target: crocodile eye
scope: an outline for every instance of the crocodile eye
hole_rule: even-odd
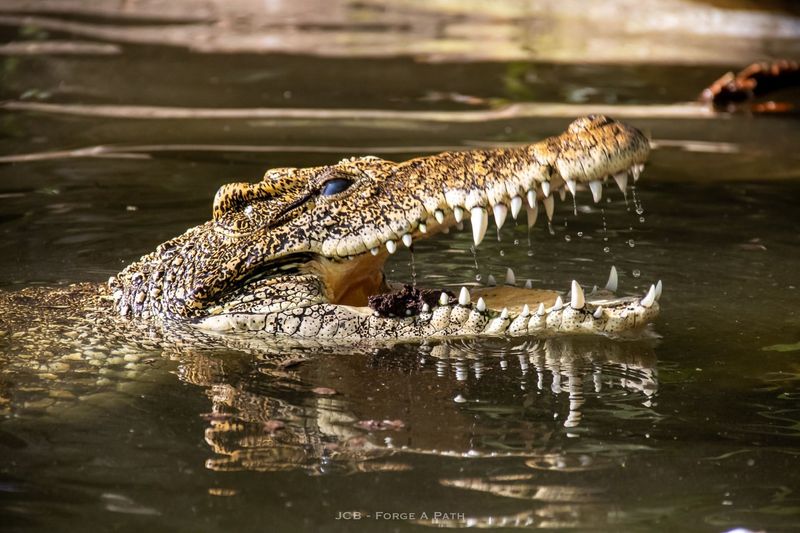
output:
[[[328,181],[323,184],[320,192],[324,196],[331,196],[341,192],[345,190],[351,186],[353,182],[351,180],[343,178],[335,178]]]

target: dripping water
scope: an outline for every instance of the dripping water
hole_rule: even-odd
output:
[[[411,272],[412,287],[416,288],[417,284],[417,274],[415,266],[415,261],[414,248],[412,245],[409,249],[410,256],[410,260],[409,264]]]

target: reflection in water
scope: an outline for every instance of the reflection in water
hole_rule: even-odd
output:
[[[213,406],[204,417],[209,421],[204,437],[217,456],[208,460],[207,467],[214,470],[281,470],[299,468],[319,473],[331,471],[400,470],[410,467],[402,462],[404,453],[429,454],[452,457],[524,457],[539,466],[549,463],[565,468],[598,468],[589,457],[560,457],[545,449],[554,429],[548,420],[557,419],[564,428],[574,429],[580,425],[587,396],[595,402],[632,392],[645,407],[658,389],[652,345],[649,341],[622,342],[599,339],[555,338],[547,340],[487,342],[462,341],[428,345],[408,345],[366,350],[364,354],[322,355],[290,368],[273,365],[263,351],[253,368],[226,369],[222,359],[200,355],[184,358],[178,374],[182,380],[205,387]],[[370,380],[395,379],[422,391],[435,387],[447,393],[416,397],[418,413],[406,414],[401,424],[365,422],[373,411],[396,417],[408,408],[399,409],[390,387],[380,395],[371,390]],[[485,433],[474,433],[467,441],[457,435],[459,427],[477,414],[486,415],[490,423]],[[506,395],[497,400],[485,397],[479,382],[487,379],[492,390],[501,385],[510,393],[523,392],[516,405]],[[540,395],[541,405],[520,425],[517,417],[531,408],[530,390]],[[327,365],[339,366],[337,389],[324,389],[328,378]],[[496,441],[502,426],[529,443],[522,447],[511,439]],[[453,429],[449,438],[439,435],[440,427]],[[364,394],[370,395],[368,410],[362,407]],[[385,375],[387,366],[394,372]]]

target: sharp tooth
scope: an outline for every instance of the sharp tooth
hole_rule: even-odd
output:
[[[447,293],[443,292],[442,292],[440,296],[438,301],[439,305],[444,306],[448,305],[449,301],[449,297]]]
[[[525,283],[524,288],[527,289],[532,289],[532,280],[528,279]]]
[[[485,311],[486,309],[486,305],[484,300],[481,296],[477,302],[476,307],[477,311],[481,312],[481,313]]]
[[[657,302],[660,298],[662,293],[663,287],[662,282],[663,281],[659,280],[656,285],[655,288],[655,299]]]
[[[427,303],[423,303],[421,310],[422,313],[426,313],[430,312],[430,308],[428,304]]]
[[[464,212],[463,208],[457,206],[453,208],[453,212],[455,220],[458,223],[462,222],[464,217]]]
[[[379,252],[380,251],[378,247],[375,247],[370,250],[370,251],[373,256],[377,256]]]
[[[445,218],[444,212],[440,209],[436,209],[434,212],[434,216],[436,220],[440,225],[444,222]]]
[[[610,271],[609,277],[605,287],[608,290],[612,292],[616,292],[618,288],[618,278],[617,269],[612,264]]]
[[[511,214],[513,219],[516,220],[522,207],[523,201],[520,196],[514,196],[511,200]]]
[[[473,234],[473,240],[475,245],[477,246],[482,242],[488,227],[488,215],[485,209],[481,207],[473,207],[471,210],[471,219]]]
[[[554,304],[553,309],[553,310],[557,310],[562,308],[563,306],[563,301],[561,297],[562,296],[558,296]]]
[[[626,193],[628,178],[627,173],[623,171],[613,175],[613,177],[619,188],[623,194],[627,194]]]
[[[602,317],[603,311],[603,307],[599,305],[593,314],[593,316],[595,319],[599,319]]]
[[[539,316],[543,316],[545,313],[545,307],[543,303],[540,303],[537,309],[536,314]]]
[[[590,293],[590,294],[594,294],[596,293],[598,289],[597,285],[593,285],[593,287]]]
[[[638,181],[640,175],[644,168],[644,164],[636,164],[638,165],[634,165],[631,169],[631,173],[634,179],[634,182]]]
[[[500,313],[500,318],[504,320],[508,319],[508,310],[505,306]]]
[[[464,306],[468,305],[470,302],[470,295],[468,290],[466,287],[462,287],[459,296],[458,301],[459,305]]]
[[[464,227],[463,220],[462,222],[458,222],[456,225],[456,229],[459,231],[463,231]]]
[[[489,274],[487,278],[487,285],[490,286],[496,286],[496,280],[493,275]]]
[[[526,303],[523,308],[520,316],[525,317],[529,316],[530,314],[530,310],[528,305]]]
[[[450,232],[450,228],[448,227],[446,227],[442,229],[442,233],[447,234],[451,233]]]
[[[542,182],[541,186],[544,197],[549,197],[550,193],[550,185],[549,181],[544,181],[546,182]]]
[[[566,197],[566,189],[561,188],[558,192],[559,192],[559,196],[562,202],[565,201]]]
[[[390,254],[394,254],[396,251],[397,247],[395,241],[389,239],[386,243],[386,247],[388,251]]]
[[[404,234],[402,237],[402,241],[405,246],[407,247],[411,247],[413,240],[411,234]]]
[[[545,198],[543,202],[547,216],[548,220],[552,221],[554,209],[554,199],[551,195]]]
[[[533,208],[527,207],[527,219],[528,229],[534,226],[538,216],[538,209],[535,205]]]
[[[422,233],[427,233],[427,225],[424,223],[420,223],[418,226],[419,231]]]
[[[498,203],[493,207],[493,211],[496,225],[498,230],[502,228],[507,217],[508,209],[504,204]]]
[[[526,196],[528,206],[532,208],[536,206],[536,194],[535,190],[528,190]]]
[[[517,285],[516,284],[516,278],[514,273],[512,269],[511,268],[507,268],[507,270],[505,280],[505,284],[513,286]]]
[[[584,308],[585,304],[585,300],[584,293],[582,288],[577,281],[573,280],[571,286],[571,302],[570,304],[572,308],[578,310]]]
[[[589,183],[589,187],[591,191],[593,197],[594,203],[598,203],[602,199],[603,189],[602,181],[596,180]]]
[[[655,295],[656,290],[654,285],[651,285],[649,290],[646,296],[640,301],[640,305],[647,308],[651,307],[655,301],[656,298]]]
[[[575,180],[571,179],[566,179],[565,181],[567,186],[574,198],[576,194],[576,184]]]

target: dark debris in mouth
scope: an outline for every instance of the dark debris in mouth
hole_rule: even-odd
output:
[[[420,313],[424,304],[427,304],[430,308],[434,307],[439,299],[442,292],[446,293],[451,299],[455,297],[453,293],[447,290],[421,289],[405,283],[399,290],[389,293],[370,296],[368,300],[368,306],[380,316],[384,317],[407,316],[415,315]]]

